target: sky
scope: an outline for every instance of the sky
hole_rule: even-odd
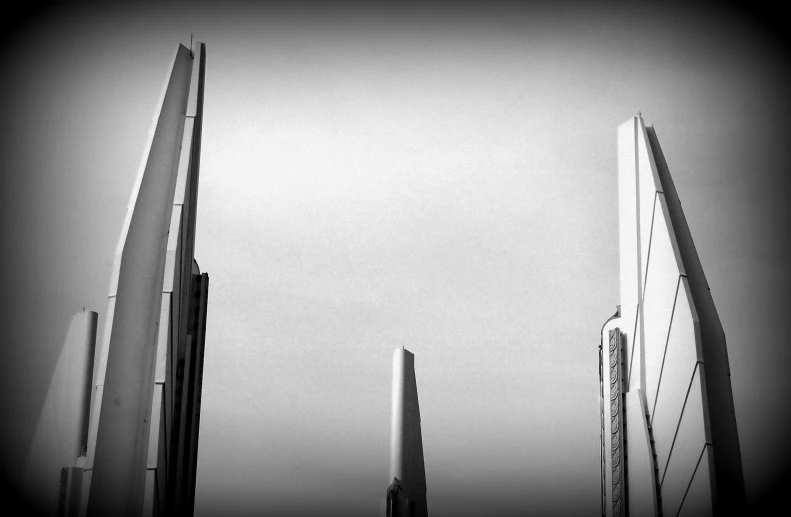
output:
[[[598,333],[618,302],[616,127],[639,111],[654,125],[676,186],[725,331],[748,500],[756,503],[789,481],[788,317],[791,310],[788,233],[788,47],[766,20],[733,6],[631,3],[427,4],[202,3],[46,4],[18,22],[2,37],[0,101],[0,212],[3,252],[2,411],[8,416],[2,447],[2,474],[11,479],[25,456],[71,316],[85,307],[98,312],[101,337],[113,255],[156,104],[176,46],[194,37],[206,44],[207,62],[195,257],[210,279],[195,515],[371,515],[377,512],[388,483],[392,350],[404,346],[415,354],[430,514],[435,515],[595,515],[600,509]]]

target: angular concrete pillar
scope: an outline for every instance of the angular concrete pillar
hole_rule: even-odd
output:
[[[602,509],[605,516],[729,514],[744,505],[745,496],[725,336],[673,182],[655,132],[640,116],[629,119],[618,128],[618,152],[621,310],[602,327],[600,362],[602,409]]]
[[[45,515],[74,515],[68,510],[79,506],[81,470],[83,466],[88,434],[88,423],[96,337],[97,312],[83,311],[73,317],[49,387],[24,469],[24,489],[29,502]]]
[[[195,352],[195,339],[190,340],[189,315],[197,295],[193,291],[198,280],[192,275],[201,132],[205,59],[205,45],[197,42],[195,51],[179,44],[169,68],[125,218],[112,272],[105,332],[100,349],[92,404],[85,486],[89,494],[86,512],[92,516],[145,516],[171,512],[191,505],[177,498],[175,486],[180,484],[182,476],[194,476],[194,458],[177,454],[191,429],[179,431],[186,409],[192,407],[188,394],[183,396],[185,359]],[[184,464],[190,463],[192,470],[178,469],[171,457]],[[189,490],[181,490],[183,498],[193,496]],[[202,306],[205,314],[205,292]],[[199,394],[199,388],[188,392]]]
[[[391,455],[387,507],[390,516],[401,515],[415,517],[427,517],[426,483],[419,407],[413,354],[405,349],[398,349],[394,352],[393,365],[391,443]]]

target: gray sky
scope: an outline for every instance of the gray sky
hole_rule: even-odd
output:
[[[211,276],[195,515],[304,515],[320,507],[326,514],[369,515],[377,511],[388,482],[391,350],[404,345],[415,354],[431,515],[596,514],[600,487],[597,345],[601,326],[618,304],[616,126],[639,111],[656,127],[726,333],[748,498],[759,499],[788,469],[788,375],[787,318],[789,313],[787,135],[789,65],[778,40],[739,11],[573,3],[560,8],[362,8],[216,6],[207,2],[172,7],[98,8],[83,6],[41,12],[3,42],[1,197],[7,290],[4,294],[3,403],[11,417],[2,453],[4,474],[11,475],[25,454],[71,314],[85,307],[99,312],[101,337],[112,258],[152,115],[176,45],[194,35],[208,46],[196,251],[198,263]]]

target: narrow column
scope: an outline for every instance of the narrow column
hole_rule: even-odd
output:
[[[392,413],[391,428],[391,456],[389,482],[385,514],[389,516],[427,517],[426,486],[419,407],[414,366],[414,354],[404,349],[398,349],[394,353],[393,370]]]
[[[23,472],[24,494],[33,509],[45,515],[72,515],[74,510],[70,508],[78,505],[84,458],[84,449],[87,443],[89,410],[97,321],[97,312],[83,311],[73,316],[62,350],[55,368]]]
[[[177,49],[160,101],[160,107],[153,122],[148,145],[129,204],[112,275],[105,336],[110,339],[103,352],[105,358],[101,401],[97,402],[100,413],[93,456],[91,483],[87,511],[88,516],[137,516],[141,514],[145,490],[151,411],[155,385],[154,380],[157,338],[160,320],[169,233],[184,133],[192,125],[188,113],[194,60],[191,50],[181,45]]]

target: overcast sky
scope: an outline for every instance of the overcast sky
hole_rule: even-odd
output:
[[[39,11],[3,40],[0,112],[4,281],[3,406],[9,418],[2,450],[6,477],[23,461],[71,315],[85,307],[99,312],[101,337],[113,254],[154,111],[175,47],[194,34],[208,49],[195,257],[210,283],[195,515],[302,515],[314,512],[353,516],[374,515],[387,487],[392,349],[404,345],[415,355],[431,516],[597,513],[600,507],[600,460],[597,350],[601,325],[615,310],[618,300],[616,127],[639,111],[654,125],[676,185],[725,331],[748,497],[756,501],[784,475],[789,459],[788,317],[791,312],[788,242],[788,49],[764,26],[739,10],[574,3],[558,7],[476,7],[471,4],[399,9],[348,4],[342,8],[191,2],[169,7],[104,8],[78,4]]]

